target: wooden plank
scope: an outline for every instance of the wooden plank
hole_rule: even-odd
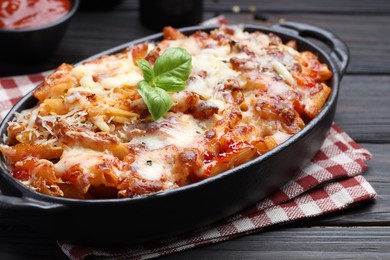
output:
[[[290,0],[281,0],[277,1],[267,0],[260,1],[256,0],[247,0],[243,1],[231,0],[204,0],[204,6],[205,10],[216,12],[230,12],[233,6],[239,6],[242,12],[247,12],[254,6],[258,10],[266,12],[329,12],[333,13],[337,12],[354,13],[358,12],[361,13],[381,13],[390,12],[390,6],[388,1],[384,0],[373,0],[369,1],[361,0],[355,0],[352,5],[350,1],[327,0],[325,4],[322,0],[314,0],[310,1],[304,0],[296,1],[292,4]],[[128,10],[134,11],[138,10],[139,1],[121,1],[123,2],[114,9],[123,11]]]
[[[339,100],[335,120],[351,137],[360,142],[389,142],[390,132],[390,76],[352,76],[346,75],[342,81],[340,91]]]
[[[325,227],[303,228],[288,226],[249,235],[204,247],[201,247],[165,257],[162,259],[273,259],[365,259],[388,259],[390,255],[390,227]],[[18,241],[1,241],[0,248],[0,255],[1,259],[67,259],[55,244],[48,245],[44,242],[33,243],[32,240],[24,240],[21,235]]]
[[[255,23],[263,25],[272,25],[282,20],[302,22],[323,27],[335,33],[347,43],[351,52],[351,61],[347,72],[355,74],[390,74],[390,52],[390,34],[386,33],[389,29],[390,16],[373,15],[369,16],[308,14],[304,13],[288,14],[273,14],[265,13],[261,15],[267,20],[254,22],[253,15],[248,14],[226,15],[232,23]],[[40,64],[23,66],[4,62],[0,62],[0,76],[30,73],[52,69],[58,66],[63,62],[74,63],[97,53],[135,39],[155,33],[155,31],[146,28],[139,22],[137,12],[116,12],[114,16],[109,12],[80,12],[74,18],[64,39],[52,57]],[[210,12],[206,17],[211,17]]]
[[[205,9],[212,11],[231,11],[233,6],[239,6],[243,12],[248,11],[254,6],[258,10],[264,12],[286,12],[290,13],[295,12],[328,13],[371,13],[386,13],[390,11],[390,6],[388,1],[382,0],[377,0],[368,2],[363,0],[353,1],[353,5],[350,1],[341,1],[333,0],[324,2],[320,0],[308,1],[303,0],[299,1],[295,1],[292,3],[288,0],[283,0],[275,1],[269,0],[263,1],[249,0],[245,1],[225,0],[215,0],[213,1],[205,1]]]
[[[386,227],[368,228],[364,227],[334,228],[327,228],[319,227],[317,228],[282,228],[246,236],[205,247],[187,251],[163,258],[171,260],[180,259],[284,259],[299,260],[306,259],[310,260],[315,259],[355,259],[359,260],[374,259],[390,259],[390,228]]]
[[[301,22],[316,25],[325,28],[333,32],[348,44],[351,55],[350,63],[347,72],[356,74],[377,73],[389,74],[390,72],[390,58],[390,35],[384,32],[389,32],[390,16],[381,16],[379,15],[348,17],[344,15],[325,15],[303,14],[295,14],[291,15],[274,16],[270,21],[275,23],[282,20]]]
[[[28,227],[24,226],[19,223],[18,225],[9,225],[6,220],[3,224],[5,218],[2,216],[0,216],[0,259],[62,259],[67,259],[58,246],[54,240],[44,237],[37,233],[33,231]]]

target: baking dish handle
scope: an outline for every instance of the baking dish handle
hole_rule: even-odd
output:
[[[45,202],[37,200],[32,198],[26,197],[17,197],[0,194],[0,211],[12,213],[35,214],[40,214],[44,213],[44,214],[62,211],[65,210],[66,206],[50,202]]]
[[[343,75],[347,67],[349,60],[350,55],[349,50],[347,46],[344,42],[331,32],[316,26],[295,22],[284,22],[286,23],[277,24],[273,26],[273,28],[291,31],[296,34],[304,38],[306,37],[315,39],[320,41],[326,44],[331,50],[330,55],[338,68],[339,72]]]

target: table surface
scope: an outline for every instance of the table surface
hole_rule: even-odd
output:
[[[264,25],[270,25],[283,21],[294,21],[308,23],[325,28],[335,33],[348,44],[351,54],[350,64],[342,81],[335,122],[345,130],[350,136],[373,154],[373,159],[369,162],[365,176],[378,193],[378,198],[375,202],[362,205],[334,214],[299,222],[267,231],[165,257],[169,259],[249,259],[390,259],[390,154],[390,2],[386,0],[366,0],[347,1],[331,0],[293,1],[284,0],[270,1],[205,0],[204,5],[204,19],[221,14],[225,15],[231,23],[248,23]],[[154,33],[154,31],[146,28],[139,22],[138,11],[138,1],[125,0],[112,9],[102,11],[80,10],[74,17],[60,46],[50,59],[39,65],[21,67],[0,62],[0,76],[11,76],[53,69],[62,62],[72,63],[114,46]],[[54,241],[34,232],[16,220],[0,215],[0,259],[67,259]],[[233,13],[231,8],[237,4],[240,8],[240,13]],[[250,12],[256,6],[256,13]]]

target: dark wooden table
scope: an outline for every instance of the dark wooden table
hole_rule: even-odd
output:
[[[390,71],[390,2],[386,0],[365,0],[347,1],[334,0],[290,1],[286,0],[260,1],[206,0],[204,18],[210,18],[218,14],[223,14],[233,23],[252,23],[266,25],[271,25],[285,20],[303,22],[323,27],[335,33],[347,43],[351,52],[351,61],[341,85],[341,89],[335,122],[360,144],[371,151],[373,156],[365,175],[379,195],[375,203],[369,203],[335,214],[313,219],[201,248],[166,257],[168,259],[353,259],[390,259]],[[125,42],[154,33],[154,31],[143,27],[138,18],[138,1],[124,1],[113,9],[101,11],[83,11],[76,14],[64,39],[55,54],[46,62],[35,66],[23,67],[0,63],[0,76],[9,76],[53,69],[62,62],[76,62],[101,51]],[[55,242],[36,233],[16,220],[0,215],[0,259],[65,259]],[[233,13],[231,8],[236,5],[240,7],[240,13]],[[256,7],[256,14],[252,13],[253,7]]]

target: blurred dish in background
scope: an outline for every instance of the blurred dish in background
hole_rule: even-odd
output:
[[[203,17],[203,0],[139,0],[140,19],[143,24],[148,27],[155,30],[160,30],[166,26],[170,26],[178,28],[183,27],[197,25],[202,21]]]
[[[79,0],[0,0],[0,6],[1,12],[0,14],[2,26],[0,26],[0,61],[15,64],[36,64],[48,58],[58,46],[64,35],[71,17],[75,14],[79,4]],[[18,14],[18,18],[9,18],[8,15],[21,12],[31,12],[25,16]],[[55,20],[52,16],[48,14],[50,12],[58,13]],[[66,11],[67,12],[60,11],[61,4]],[[29,11],[21,11],[25,8],[30,8]],[[12,28],[8,28],[8,23],[12,24]],[[4,21],[6,16],[7,26]],[[53,4],[49,6],[49,1]],[[56,1],[58,5],[54,4]]]
[[[68,13],[71,8],[71,4],[70,0],[0,0],[0,28],[9,29],[24,29],[38,27],[46,25],[51,23]]]

